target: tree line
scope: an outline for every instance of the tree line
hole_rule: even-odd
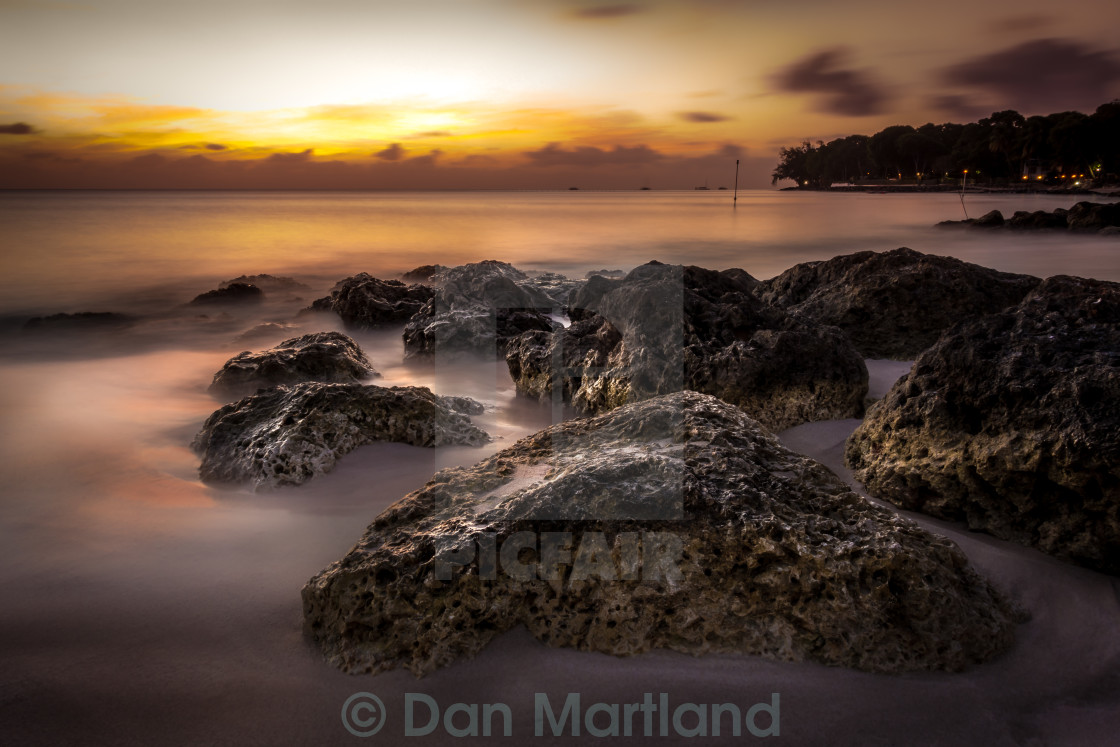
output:
[[[778,164],[772,174],[772,184],[790,178],[800,187],[821,188],[832,184],[890,180],[938,183],[945,179],[960,180],[968,171],[968,180],[992,184],[1038,183],[1115,182],[1120,171],[1120,99],[1099,106],[1092,115],[1069,111],[1042,116],[1025,117],[1014,110],[1001,111],[971,124],[926,124],[916,128],[906,125],[890,126],[870,136],[856,134],[826,142],[803,141],[802,145],[780,149]]]

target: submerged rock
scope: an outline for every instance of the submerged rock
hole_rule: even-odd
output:
[[[351,383],[378,375],[368,359],[354,340],[339,332],[319,332],[285,340],[273,348],[257,353],[245,351],[231,359],[214,375],[209,392],[223,396],[242,396],[260,389],[282,384],[292,384],[308,381]]]
[[[1106,235],[1112,235],[1106,229],[1120,227],[1120,202],[1108,204],[1083,201],[1075,204],[1068,212],[1066,217],[1069,229],[1077,231],[1097,231]]]
[[[252,284],[235,282],[216,289],[200,294],[190,301],[190,305],[213,305],[251,303],[257,303],[263,300],[264,294],[260,288]]]
[[[191,447],[201,455],[200,478],[207,483],[247,483],[258,489],[300,484],[332,469],[339,458],[361,445],[379,441],[391,441],[426,447],[453,445],[480,445],[490,440],[486,433],[474,426],[465,412],[479,412],[480,404],[466,398],[441,397],[422,387],[381,387],[371,385],[311,383],[275,387],[220,408],[209,417]]]
[[[963,323],[945,334],[869,413],[847,444],[846,461],[871,493],[905,508],[949,519],[967,521],[969,526],[1111,574],[1120,573],[1120,354],[1120,284],[1060,276],[1047,279],[1015,308]]]
[[[872,671],[959,670],[999,654],[1013,642],[1012,612],[999,593],[974,571],[958,546],[856,495],[823,466],[790,450],[739,409],[706,395],[681,391],[589,418],[568,421],[526,438],[475,466],[445,470],[378,516],[348,555],[311,579],[302,591],[305,628],[331,662],[348,672],[376,672],[402,667],[419,676],[476,653],[498,634],[521,624],[547,645],[623,656],[665,648],[696,655],[735,652],[793,661],[810,660]]]
[[[977,219],[949,220],[938,223],[939,227],[1002,228],[1017,230],[1066,230],[1082,232],[1095,232],[1101,235],[1113,235],[1109,229],[1120,226],[1120,203],[1100,203],[1084,201],[1077,203],[1068,210],[1060,208],[1048,212],[1043,210],[1029,211],[1017,211],[1006,221],[999,211],[994,210]]]
[[[920,253],[906,247],[882,253],[866,251],[822,261],[802,263],[761,284],[755,291],[762,299],[803,318],[841,328],[865,357],[910,360],[934,343],[945,329],[966,318],[999,311],[1020,301],[1041,280],[1031,276],[1004,273],[953,258]]]
[[[309,286],[290,277],[276,276],[269,274],[256,274],[251,276],[243,275],[218,284],[220,289],[237,284],[248,284],[259,288],[266,293],[282,292],[293,293],[311,290]]]
[[[742,271],[725,272],[652,263],[637,268],[620,281],[594,276],[571,297],[571,327],[553,332],[527,332],[509,345],[506,359],[519,393],[545,400],[551,397],[555,386],[579,412],[594,413],[668,392],[690,389],[710,394],[740,406],[768,427],[780,429],[808,421],[861,416],[868,382],[864,361],[838,329],[804,323],[756,299]]]
[[[1042,210],[1032,211],[1017,211],[1004,224],[1007,228],[1016,229],[1031,229],[1064,230],[1068,227],[1066,210],[1059,210],[1051,212]]]
[[[405,322],[421,309],[433,296],[433,290],[428,286],[414,284],[410,285],[396,280],[382,280],[365,273],[360,273],[337,283],[330,295],[314,301],[310,308],[314,311],[334,311],[348,325],[358,328],[369,328]]]
[[[1004,217],[999,210],[992,210],[982,216],[974,221],[973,225],[980,228],[995,227],[1000,227],[1004,225],[1005,221]]]
[[[559,326],[548,317],[557,302],[524,273],[507,263],[489,260],[452,268],[440,273],[434,297],[407,323],[403,334],[406,357],[455,356],[467,352],[490,356],[503,353],[509,340],[528,330],[549,330]]]

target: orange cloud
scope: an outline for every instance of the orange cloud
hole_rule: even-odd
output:
[[[633,186],[635,179],[686,187],[700,175],[693,175],[724,142],[698,139],[677,114],[667,113],[661,121],[641,113],[607,107],[562,108],[553,107],[496,108],[478,102],[447,106],[351,105],[268,111],[240,112],[150,104],[122,97],[88,97],[5,88],[0,89],[0,122],[13,123],[0,130],[20,137],[0,138],[0,187],[145,188],[453,188],[548,187],[571,182],[609,187]],[[720,123],[719,114],[684,119]]]

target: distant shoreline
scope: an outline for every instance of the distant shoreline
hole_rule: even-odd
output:
[[[858,185],[819,187],[801,186],[785,187],[778,190],[784,192],[884,193],[897,194],[930,193],[961,193],[960,185],[938,184],[928,185]],[[1027,194],[1052,196],[1081,195],[1120,196],[1120,185],[1108,185],[1100,188],[1054,188],[992,187],[968,187],[963,191],[967,194]]]

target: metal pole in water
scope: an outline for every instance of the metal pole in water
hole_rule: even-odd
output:
[[[737,187],[739,168],[740,159],[736,159],[736,166],[735,173],[734,186],[733,207],[737,205]]]
[[[965,216],[965,220],[969,220],[967,209],[965,205],[964,196],[967,184],[967,177],[968,171],[966,168],[963,173],[963,177],[961,189],[959,196]]]

